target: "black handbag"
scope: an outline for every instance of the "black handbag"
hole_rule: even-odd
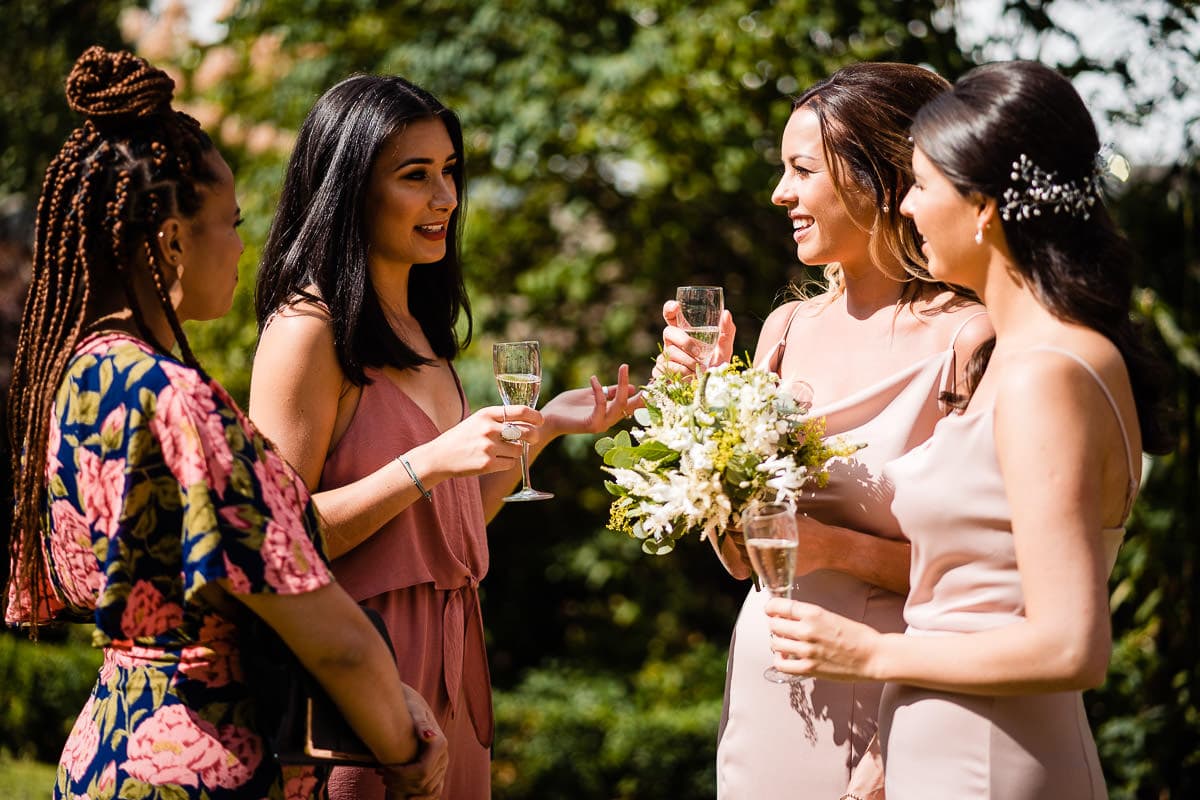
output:
[[[272,629],[260,621],[249,626],[243,650],[248,682],[254,691],[259,730],[268,748],[281,764],[378,767],[379,762],[350,726],[329,696]],[[375,610],[360,606],[384,640],[394,658],[394,650],[382,618]]]

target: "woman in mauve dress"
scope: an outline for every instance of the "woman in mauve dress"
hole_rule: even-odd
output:
[[[907,631],[884,634],[814,604],[784,600],[768,604],[779,669],[832,680],[886,680],[879,724],[888,800],[1096,800],[1107,795],[1080,693],[1104,681],[1111,645],[1107,583],[1141,477],[1141,451],[1163,452],[1170,448],[1161,365],[1145,346],[1129,317],[1132,255],[1102,203],[1097,133],[1086,108],[1068,80],[1037,62],[1010,62],[977,67],[919,112],[913,127],[915,184],[901,208],[919,226],[932,275],[977,291],[995,327],[994,347],[961,415],[947,416],[924,445],[889,463],[883,472],[894,487],[893,513],[912,544],[911,588],[904,612]]]
[[[607,392],[593,376],[591,388],[562,392],[538,411],[522,406],[493,406],[471,413],[452,361],[466,344],[457,334],[460,317],[470,318],[458,250],[465,177],[462,133],[457,117],[428,92],[399,77],[357,75],[339,83],[320,97],[300,130],[258,275],[256,304],[261,333],[251,384],[250,414],[302,476],[323,519],[334,575],[356,600],[381,612],[394,639],[414,645],[397,651],[400,674],[428,698],[449,740],[450,759],[444,793],[446,800],[474,800],[490,797],[491,693],[478,588],[489,567],[485,525],[517,482],[522,438],[529,442],[531,458],[557,435],[604,431],[624,415],[630,394],[626,367]],[[368,769],[338,768],[330,780],[333,800],[383,797],[383,784]],[[507,423],[521,423],[520,438],[506,438],[515,428]]]
[[[790,596],[830,608],[879,630],[902,630],[901,612],[907,585],[909,550],[889,509],[890,488],[880,475],[882,465],[924,441],[945,410],[938,397],[953,388],[976,345],[992,333],[980,306],[927,277],[915,227],[899,213],[899,202],[911,184],[909,126],[918,108],[949,85],[922,67],[866,62],[845,68],[810,88],[796,102],[780,143],[783,172],[771,200],[786,210],[798,257],[804,264],[825,265],[828,287],[816,296],[785,303],[771,313],[763,327],[753,361],[780,374],[783,385],[811,394],[811,414],[827,418],[827,434],[868,444],[847,461],[831,465],[829,485],[798,497],[802,528],[799,573]],[[772,658],[764,610],[768,592],[751,588],[738,618],[730,651],[723,719],[718,741],[718,797],[733,800],[754,797],[837,798],[850,789],[865,797],[870,788],[851,776],[875,736],[882,683],[866,681],[853,684],[806,678],[789,685],[770,684],[761,674]],[[694,370],[693,343],[678,324],[676,303],[665,305],[664,362],[659,368]],[[721,556],[733,576],[748,579],[751,570],[735,536],[729,536]],[[729,359],[734,331],[728,314],[723,322],[716,361]]]

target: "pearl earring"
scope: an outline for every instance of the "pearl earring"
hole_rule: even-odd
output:
[[[890,210],[889,206],[887,204],[883,204],[880,210],[884,213],[888,213]]]
[[[977,245],[982,245],[983,241],[983,231],[982,227],[978,228],[974,237],[974,240]]]

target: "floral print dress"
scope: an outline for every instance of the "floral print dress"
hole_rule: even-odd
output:
[[[107,333],[83,341],[69,364],[55,401],[48,447],[48,507],[43,549],[53,587],[45,586],[43,615],[89,617],[95,622],[94,644],[105,651],[98,680],[66,743],[59,766],[55,798],[222,799],[324,797],[324,780],[310,769],[280,767],[256,731],[254,703],[238,658],[239,620],[246,611],[215,583],[236,594],[309,592],[331,583],[308,493],[299,478],[266,443],[219,384],[128,335]],[[31,613],[29,598],[11,597],[9,622],[27,621]]]

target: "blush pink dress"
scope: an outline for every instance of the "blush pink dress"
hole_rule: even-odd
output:
[[[473,800],[490,797],[490,750],[493,734],[491,691],[477,587],[487,572],[489,558],[479,480],[474,477],[450,479],[432,488],[432,502],[420,498],[364,542],[331,563],[339,584],[356,600],[381,612],[394,642],[400,676],[429,702],[449,740],[450,757],[443,800]],[[414,401],[379,370],[366,369],[371,383],[364,386],[351,423],[327,459],[318,488],[324,492],[367,476],[401,454],[440,435],[439,429]],[[372,769],[335,768],[328,787],[332,800],[367,800],[385,797],[382,781]],[[470,413],[460,384],[459,391],[463,419]]]
[[[801,679],[788,686],[768,682],[761,674],[772,660],[764,607],[771,594],[751,588],[740,613],[731,643],[722,721],[718,739],[717,771],[718,799],[789,797],[836,800],[846,789],[849,776],[876,731],[881,684]],[[891,539],[903,538],[890,509],[891,488],[881,475],[883,465],[926,440],[943,414],[937,399],[945,377],[954,373],[954,342],[965,324],[982,313],[966,311],[946,350],[919,360],[903,370],[836,402],[814,406],[810,414],[827,417],[827,434],[868,444],[848,461],[831,466],[828,486],[803,495],[799,508],[821,522]],[[885,632],[903,631],[903,597],[838,571],[820,570],[798,577],[790,597],[816,604]],[[787,331],[769,360],[770,368],[778,372]],[[782,376],[784,385],[803,376]]]
[[[970,798],[993,800],[1094,800],[1108,796],[1079,691],[998,697],[960,694],[889,684],[884,692],[880,726],[888,800],[944,800]],[[887,466],[885,473],[896,489],[892,509],[912,541],[911,591],[904,611],[908,636],[955,636],[1002,627],[1023,620],[1024,604],[1011,527],[1011,513],[998,463],[993,432],[994,405],[942,420],[928,443]],[[1109,389],[1087,363],[1069,351],[1041,347],[1077,361],[1098,383],[1118,417],[1130,467],[1125,517],[1136,493],[1134,456],[1124,424]],[[1123,527],[1100,530],[1110,571],[1124,534]]]

